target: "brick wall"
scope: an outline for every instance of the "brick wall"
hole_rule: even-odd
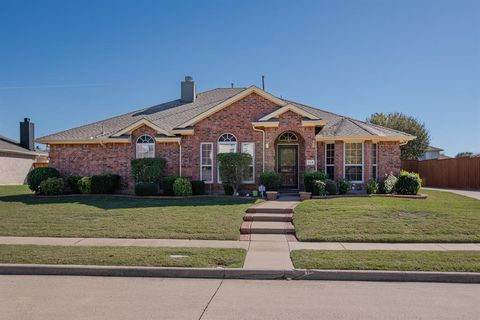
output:
[[[393,173],[394,175],[398,175],[400,171],[401,165],[400,150],[400,146],[399,142],[379,142],[378,145],[378,174],[379,178],[383,178],[386,174]]]

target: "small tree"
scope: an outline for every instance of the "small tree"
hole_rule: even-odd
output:
[[[367,120],[367,122],[407,133],[416,136],[415,140],[409,142],[405,145],[401,146],[401,160],[413,160],[417,159],[424,154],[428,147],[430,140],[429,133],[424,124],[412,116],[408,116],[401,113],[396,112],[387,114],[381,113],[373,113]]]
[[[474,155],[474,153],[472,152],[462,152],[458,153],[455,157],[455,158],[468,157],[473,157]]]
[[[217,157],[219,164],[219,171],[221,180],[224,185],[228,185],[232,187],[235,195],[239,188],[242,183],[252,161],[251,155],[246,153],[220,153]]]

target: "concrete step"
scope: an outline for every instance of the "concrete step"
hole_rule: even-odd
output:
[[[260,221],[245,221],[242,225],[240,229],[241,234],[295,234],[295,228],[291,222],[282,222]]]
[[[293,214],[289,213],[289,214],[267,213],[247,213],[243,218],[244,221],[274,221],[287,222],[291,222],[292,220]]]
[[[278,214],[289,214],[293,213],[293,208],[269,208],[255,207],[251,207],[246,210],[246,213],[259,213]]]

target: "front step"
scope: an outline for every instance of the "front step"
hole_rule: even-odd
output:
[[[291,222],[282,222],[260,221],[244,221],[240,229],[241,234],[295,234],[295,228]]]
[[[289,214],[267,213],[247,213],[243,218],[244,221],[269,221],[288,222],[292,222],[293,214],[289,213]]]
[[[267,208],[255,207],[251,207],[246,210],[247,215],[249,213],[257,213],[278,214],[293,214],[294,211],[293,208]]]

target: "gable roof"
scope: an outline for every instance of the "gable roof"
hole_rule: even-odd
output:
[[[0,136],[0,152],[17,154],[32,155],[37,155],[40,153],[25,148],[15,141],[4,136]]]
[[[276,97],[269,93],[254,86],[247,88],[219,88],[197,94],[195,101],[190,103],[182,103],[180,99],[145,108],[93,123],[39,138],[36,142],[45,143],[67,143],[130,142],[126,135],[140,125],[150,126],[163,136],[174,136],[178,133],[188,132],[191,126],[254,92],[278,105],[279,109],[261,118],[259,122],[271,119],[286,111],[293,111],[308,119],[321,121],[324,126],[317,135],[317,140],[324,140],[344,138],[378,138],[404,141],[413,140],[415,137],[399,131],[389,129],[339,115],[289,100]]]

